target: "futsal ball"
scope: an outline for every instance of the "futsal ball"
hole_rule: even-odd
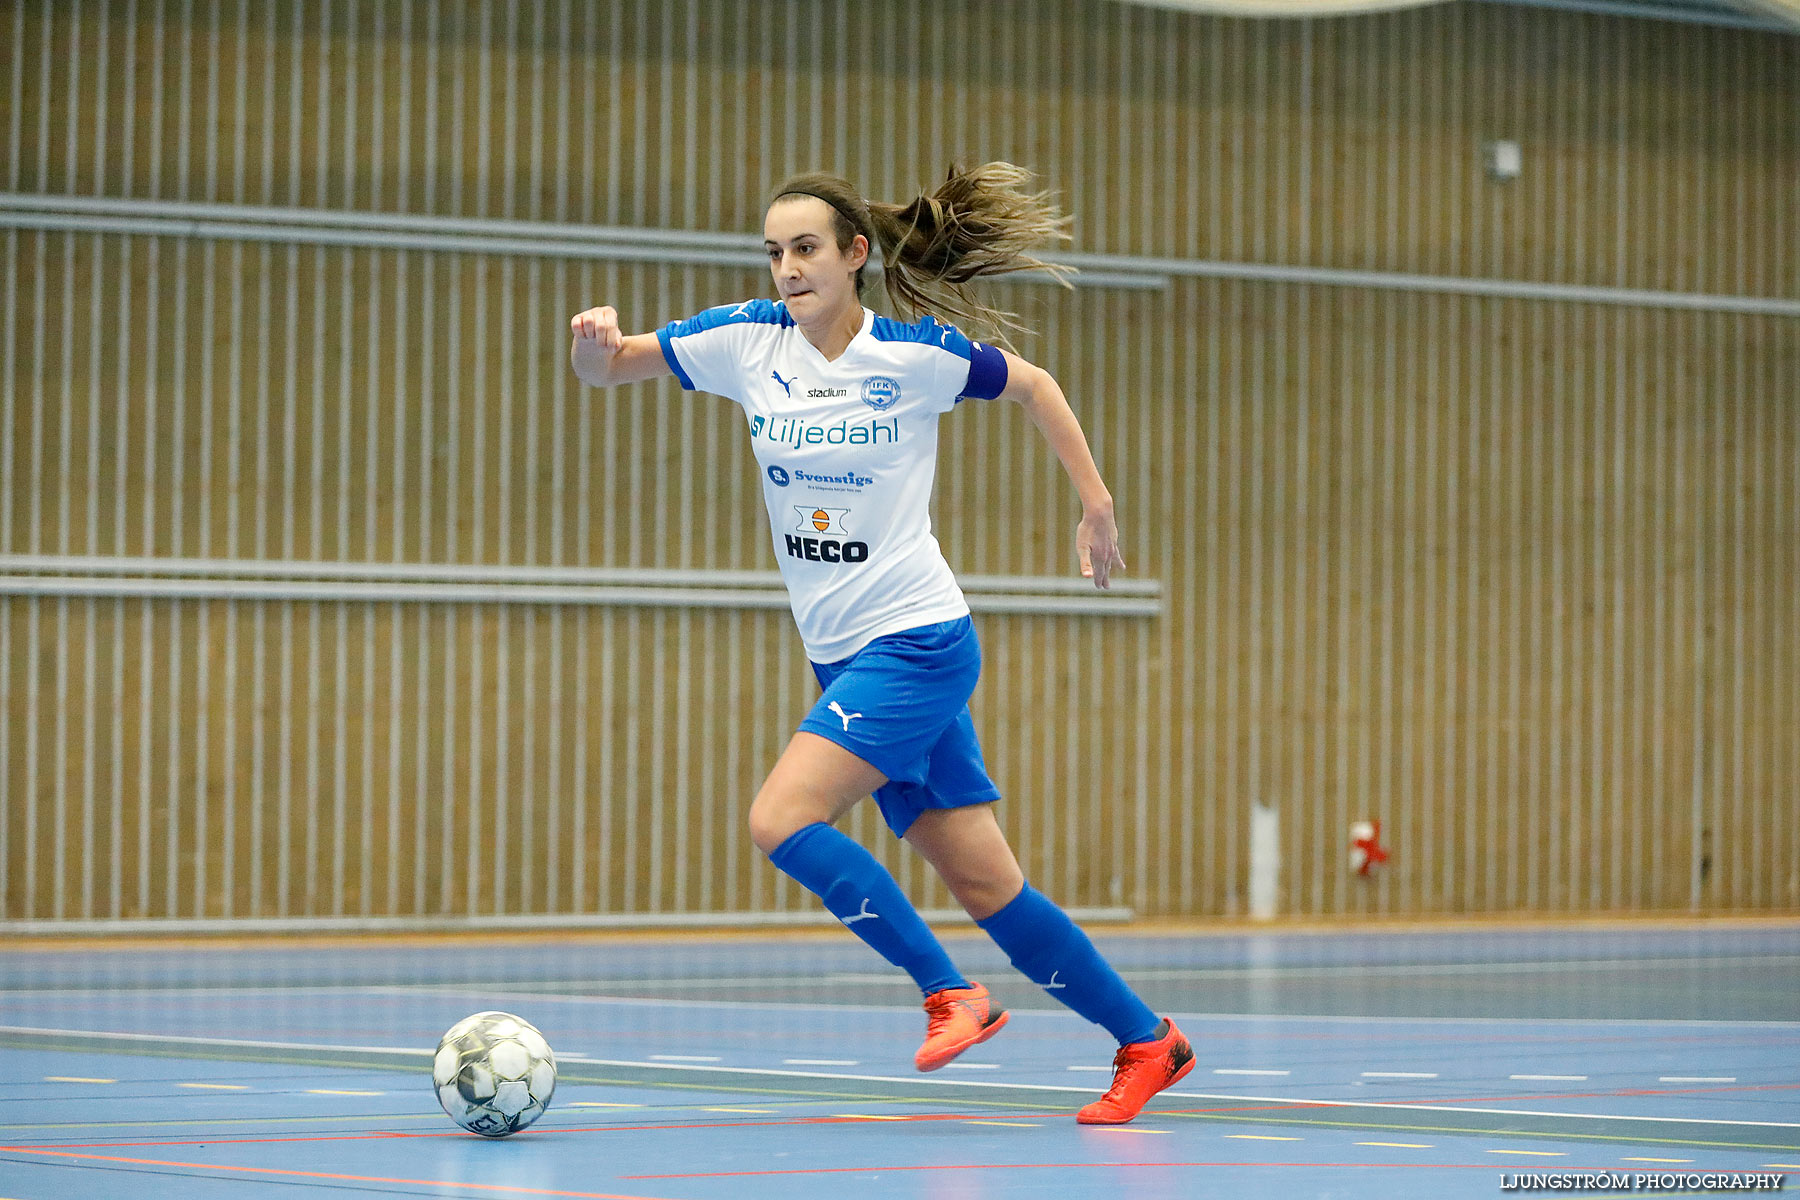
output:
[[[547,1108],[555,1088],[556,1066],[553,1053],[540,1032],[528,1022],[510,1013],[484,1010],[454,1024],[441,1039],[433,1061],[433,1081],[439,1101],[452,1120],[469,1131],[491,1138],[505,1137],[531,1126]]]

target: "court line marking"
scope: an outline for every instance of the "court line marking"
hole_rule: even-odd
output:
[[[1400,1143],[1376,1141],[1355,1142],[1356,1145],[1397,1148],[1434,1148],[1433,1144]]]
[[[1565,970],[1663,970],[1674,966],[1702,969],[1731,964],[1786,964],[1800,962],[1800,954],[1777,954],[1692,957],[1578,959],[1469,963],[1408,963],[1323,965],[1120,968],[1119,974],[1128,980],[1161,981],[1226,978],[1314,977],[1343,978],[1348,972],[1363,976],[1408,976],[1426,974],[1521,974]],[[410,984],[370,983],[267,985],[244,987],[210,984],[163,987],[60,987],[0,989],[0,995],[86,995],[127,993],[206,994],[329,992],[385,994],[445,990],[486,993],[492,981],[451,979]],[[768,986],[818,985],[819,975],[791,974],[773,975],[668,977],[597,977],[531,981],[531,987],[565,987],[585,991],[609,987],[667,987],[722,988]],[[905,976],[846,971],[827,974],[826,981],[848,986],[907,986]],[[1576,1020],[1612,1020],[1604,1018],[1572,1018]]]
[[[1666,1164],[1688,1164],[1696,1161],[1691,1159],[1680,1159],[1653,1157],[1623,1157],[1621,1161],[1625,1161]]]
[[[1400,1163],[1224,1161],[1135,1161],[1131,1162],[1030,1163],[970,1163],[927,1165],[892,1165],[673,1174],[652,1174],[621,1176],[625,1181],[643,1181],[866,1173],[1039,1169],[1062,1170],[1102,1168],[1111,1171],[1129,1168],[1297,1168],[1313,1170],[1328,1169],[1453,1169],[1493,1171],[1492,1163]]]
[[[647,1107],[642,1104],[592,1101],[570,1101],[564,1107],[592,1107],[633,1109]]]
[[[1270,1107],[1246,1107],[1234,1109],[1153,1109],[1154,1116],[1217,1122],[1228,1122],[1400,1133],[1427,1133],[1473,1137],[1516,1137],[1543,1140],[1570,1140],[1608,1144],[1631,1144],[1646,1143],[1658,1146],[1704,1147],[1709,1148],[1790,1150],[1792,1146],[1705,1140],[1672,1136],[1646,1137],[1588,1132],[1583,1130],[1542,1131],[1378,1122],[1365,1120],[1333,1120],[1282,1115]]]
[[[56,1083],[101,1084],[110,1084],[119,1083],[118,1079],[110,1078],[75,1077],[65,1076],[45,1076],[42,1081]]]
[[[1364,1071],[1360,1076],[1367,1078],[1416,1079],[1435,1079],[1441,1077],[1435,1072],[1386,1072]]]
[[[377,1090],[347,1089],[329,1089],[316,1088],[302,1090],[307,1094],[337,1096],[378,1096],[387,1094],[386,1092]]]
[[[218,1117],[156,1120],[91,1122],[52,1122],[0,1124],[0,1131],[11,1134],[39,1131],[64,1130],[137,1129],[213,1127],[278,1123],[284,1125],[312,1125],[347,1122],[426,1120],[443,1120],[442,1112],[422,1112],[317,1116],[294,1115],[222,1118]]]
[[[1657,1082],[1674,1083],[1738,1083],[1738,1077],[1710,1077],[1688,1076],[1660,1076]]]
[[[1551,1152],[1517,1149],[1486,1149],[1484,1153],[1495,1154],[1504,1154],[1547,1157],[1568,1156],[1568,1152]]]
[[[1304,1139],[1298,1137],[1286,1136],[1243,1134],[1227,1134],[1222,1136],[1227,1138],[1249,1140],[1288,1141],[1300,1141]]]
[[[1511,1074],[1508,1079],[1518,1081],[1561,1081],[1584,1082],[1590,1078],[1586,1075],[1522,1074]]]
[[[1800,1021],[1643,1018],[1554,1018],[1468,1017],[1319,1014],[1253,1014],[1188,1011],[1165,1014],[1185,1021],[1281,1023],[1347,1023],[1352,1024],[1518,1026],[1691,1027],[1800,1029]],[[344,991],[377,994],[444,994],[577,1004],[663,1006],[733,1010],[863,1012],[917,1014],[918,1006],[829,1004],[785,1001],[730,1001],[538,991],[497,992],[479,985],[451,987],[437,984],[348,987]],[[1014,1006],[1008,1010],[1016,1017],[1054,1017],[1061,1021],[1069,1016],[1065,1009]],[[795,977],[796,981],[816,985],[816,977]],[[614,981],[600,981],[595,986],[605,986]]]
[[[1800,1129],[1800,1122],[1783,1122],[1507,1109],[1498,1109],[1393,1101],[1357,1101],[1165,1091],[1159,1095],[1169,1098],[1261,1103],[1290,1108],[1305,1107],[1467,1113],[1513,1116],[1538,1116],[1576,1120],[1610,1120],[1675,1124]],[[929,1082],[929,1086],[1090,1093],[1090,1088],[1061,1085],[949,1079],[921,1080],[903,1077],[629,1060],[583,1059],[585,1065],[678,1071],[701,1071],[727,1074],[913,1085]],[[174,1043],[194,1045],[354,1053],[399,1054],[430,1060],[434,1052],[427,1049],[277,1042],[24,1027],[0,1026],[0,1032],[48,1036],[89,1037],[135,1043]],[[1800,1085],[1760,1085],[1753,1090],[1784,1089]]]
[[[1467,1113],[1514,1116],[1539,1116],[1580,1120],[1613,1120],[1676,1124],[1693,1124],[1800,1129],[1800,1123],[1593,1113],[1573,1113],[1530,1110],[1468,1107],[1454,1104],[1421,1104],[1398,1101],[1351,1101],[1289,1097],[1163,1091],[1158,1097],[1260,1103],[1289,1108],[1320,1107],[1332,1108]],[[797,1072],[776,1069],[720,1066],[698,1067],[681,1064],[644,1062],[640,1060],[591,1060],[591,1065],[679,1070],[697,1070],[731,1074],[905,1084],[918,1084],[925,1081],[891,1076]],[[1092,1089],[1065,1085],[945,1079],[927,1081],[933,1086],[1064,1092],[1090,1094]],[[1800,1085],[1768,1085],[1779,1088],[1800,1088]]]
[[[783,1060],[784,1065],[807,1066],[853,1066],[860,1065],[860,1060],[816,1059],[799,1058],[787,1058]]]
[[[1440,974],[1527,974],[1571,970],[1665,970],[1674,966],[1702,969],[1731,964],[1800,964],[1800,954],[1750,954],[1692,957],[1519,960],[1503,962],[1404,963],[1317,965],[1118,968],[1124,979],[1159,982],[1198,979],[1239,978],[1245,979],[1368,976],[1410,976]],[[732,976],[575,978],[542,981],[541,986],[583,989],[613,987],[665,987],[680,986],[712,988],[819,985],[820,975],[791,974]],[[824,982],[862,986],[907,986],[905,976],[848,971],[828,973]],[[347,985],[351,986],[444,987],[479,991],[491,985],[479,980],[443,980],[411,985]]]
[[[494,991],[491,984],[395,984],[239,988],[225,987],[115,987],[88,989],[0,989],[0,996],[187,995],[234,995],[312,992],[359,996],[462,995],[583,1005],[681,1007],[704,1009],[828,1012],[898,1013],[917,1014],[917,1006],[757,1001],[715,1001],[642,996],[624,996],[546,991]],[[1585,1027],[1800,1029],[1800,1021],[1587,1017],[1565,1018],[1469,1017],[1320,1014],[1252,1014],[1190,1011],[1165,1014],[1184,1021],[1280,1023],[1337,1023],[1390,1025],[1560,1026]],[[1059,1007],[1038,1008],[1015,1006],[1008,1010],[1016,1017],[1068,1019],[1067,1011]],[[577,986],[634,986],[639,981],[603,980],[599,981],[553,981],[548,987],[564,983]],[[817,976],[796,976],[791,980],[816,985]],[[24,1027],[0,1027],[0,1033],[15,1029],[27,1031]]]
[[[905,1122],[945,1122],[969,1119],[956,1112],[931,1112],[893,1115],[843,1114],[796,1118],[780,1122],[637,1123],[540,1129],[545,1133],[559,1135],[623,1132],[633,1133],[732,1128],[762,1128],[772,1124],[793,1126],[856,1122],[883,1119]],[[210,1146],[303,1142],[437,1139],[467,1136],[450,1130],[408,1133],[384,1129],[359,1131],[341,1136],[278,1136],[226,1140],[98,1142],[86,1144],[85,1149],[164,1148],[189,1145]],[[1365,1129],[1370,1126],[1360,1123],[1272,1117],[1261,1110],[1151,1110],[1146,1116],[1259,1124],[1275,1123],[1332,1129],[1342,1128]],[[1489,1130],[1454,1127],[1392,1125],[1383,1127],[1398,1132],[1430,1132],[1457,1136],[1555,1138],[1569,1136],[1551,1132]],[[1582,1139],[1614,1143],[1640,1141],[1737,1149],[1789,1149],[1784,1147],[1674,1139],[1629,1138],[1610,1135],[1588,1135]],[[1014,1114],[1020,1116],[1054,1118],[1068,1116],[1067,1112]],[[429,1114],[433,1120],[443,1121],[439,1114]],[[876,1096],[861,1099],[880,1101]]]
[[[1264,1102],[1270,1109],[1254,1118],[1213,1115],[1210,1119],[1266,1122],[1335,1128],[1371,1129],[1370,1121],[1331,1121],[1275,1115],[1295,1108],[1384,1109],[1440,1111],[1458,1114],[1473,1112],[1506,1116],[1537,1115],[1555,1118],[1632,1120],[1682,1124],[1757,1127],[1791,1127],[1785,1123],[1734,1121],[1698,1118],[1637,1117],[1587,1113],[1577,1114],[1377,1102],[1311,1101],[1289,1097],[1252,1097],[1218,1094],[1164,1093],[1168,1097]],[[895,1084],[917,1084],[915,1079],[874,1076],[854,1076],[748,1068],[707,1068],[629,1062],[617,1064],[665,1071],[696,1070],[728,1074],[766,1075],[818,1081],[858,1079]],[[1585,1140],[1617,1143],[1654,1141],[1664,1144],[1716,1148],[1789,1150],[1791,1146],[1719,1141],[1667,1136],[1652,1138],[1553,1130],[1543,1136],[1570,1136]],[[751,1088],[736,1084],[731,1090],[781,1096],[805,1096],[812,1099],[856,1099],[881,1103],[916,1102],[917,1097],[875,1096]],[[263,1123],[266,1117],[195,1122],[65,1123],[57,1128],[153,1127],[167,1125],[210,1125]],[[659,1079],[599,1079],[582,1081],[627,1086],[717,1091],[717,1085],[679,1083],[666,1077]],[[1377,1122],[1373,1127],[1402,1131],[1470,1135],[1493,1134],[1495,1130],[1419,1125],[1411,1126]],[[998,1089],[1033,1089],[1035,1085],[939,1080],[939,1085]],[[298,1048],[340,1053],[378,1048],[301,1044]],[[188,1038],[189,1042],[215,1046],[227,1044],[263,1046],[271,1043],[233,1043],[225,1039]],[[107,1034],[112,1037],[141,1043],[167,1040],[155,1035]],[[987,1107],[1016,1107],[997,1100],[956,1100],[952,1102]],[[1088,1093],[1090,1089],[1037,1085],[1034,1090]],[[404,1057],[428,1057],[429,1051],[407,1048],[396,1052]],[[399,1065],[377,1063],[370,1069],[403,1070]],[[1163,1109],[1161,1115],[1208,1117]],[[367,1120],[366,1116],[309,1119],[314,1120]],[[306,1065],[336,1067],[342,1064],[324,1062]],[[436,1114],[420,1114],[415,1119],[437,1119]],[[293,1049],[294,1044],[274,1043]],[[53,1030],[48,1033],[81,1033]]]
[[[665,1200],[660,1198],[610,1193],[583,1192],[457,1181],[413,1179],[234,1165],[180,1162],[27,1147],[6,1146],[0,1149],[8,1152],[153,1166],[172,1167],[202,1171],[248,1173],[257,1175],[395,1184],[444,1188],[457,1188],[490,1192],[569,1197],[585,1200]]]
[[[1247,1076],[1288,1076],[1292,1072],[1288,1070],[1260,1069],[1243,1069],[1217,1068],[1211,1072],[1216,1075]]]
[[[179,1082],[175,1086],[180,1088],[214,1090],[249,1090],[249,1085],[240,1085],[200,1082]]]
[[[1792,1147],[1673,1138],[1640,1138],[1601,1134],[1570,1134],[1557,1131],[1511,1131],[1457,1127],[1389,1124],[1372,1127],[1399,1133],[1422,1132],[1476,1137],[1515,1136],[1542,1138],[1568,1138],[1605,1143],[1653,1142],[1662,1145],[1702,1146],[1707,1148],[1788,1150]],[[464,1135],[446,1130],[405,1134],[388,1129],[358,1131],[333,1137],[263,1137],[225,1141],[214,1138],[191,1142],[139,1141],[89,1143],[89,1150],[184,1145],[216,1146],[229,1144],[286,1141],[356,1141],[459,1137]],[[1371,1129],[1370,1123],[1286,1117],[1255,1109],[1224,1109],[1216,1110],[1152,1110],[1148,1116],[1256,1124],[1281,1124],[1330,1129]],[[543,1130],[548,1133],[569,1135],[602,1132],[652,1132],[673,1129],[699,1129],[759,1127],[769,1123],[714,1123],[605,1125]],[[968,1118],[962,1113],[906,1114],[890,1118],[905,1121],[951,1121]],[[843,1117],[802,1117],[776,1124],[793,1125],[836,1123]],[[1068,1111],[1021,1114],[1048,1118],[1068,1116]],[[877,1103],[908,1103],[889,1097],[859,1097]],[[181,1124],[210,1125],[252,1122],[198,1121]],[[417,1114],[418,1119],[443,1120],[439,1114]],[[982,1106],[1017,1108],[992,1102],[971,1101]]]
[[[1005,1127],[1026,1128],[1041,1128],[1043,1123],[1015,1122],[980,1119],[966,1119],[964,1124]]]

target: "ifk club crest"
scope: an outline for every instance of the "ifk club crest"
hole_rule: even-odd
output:
[[[901,390],[897,381],[890,377],[876,376],[865,379],[861,388],[861,398],[864,403],[876,411],[885,411],[895,405],[901,397]]]

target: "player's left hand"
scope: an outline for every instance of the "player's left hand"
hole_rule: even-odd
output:
[[[1117,526],[1111,508],[1086,510],[1078,527],[1076,538],[1081,575],[1092,578],[1097,588],[1105,589],[1110,586],[1110,577],[1113,571],[1126,569],[1120,552]]]

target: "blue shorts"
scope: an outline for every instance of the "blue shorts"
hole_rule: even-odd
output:
[[[967,702],[979,677],[981,657],[973,622],[968,616],[877,638],[850,657],[830,664],[811,664],[824,693],[798,728],[833,741],[874,766],[889,780],[874,794],[887,825],[902,837],[920,812],[996,801],[1001,795],[986,771]]]

